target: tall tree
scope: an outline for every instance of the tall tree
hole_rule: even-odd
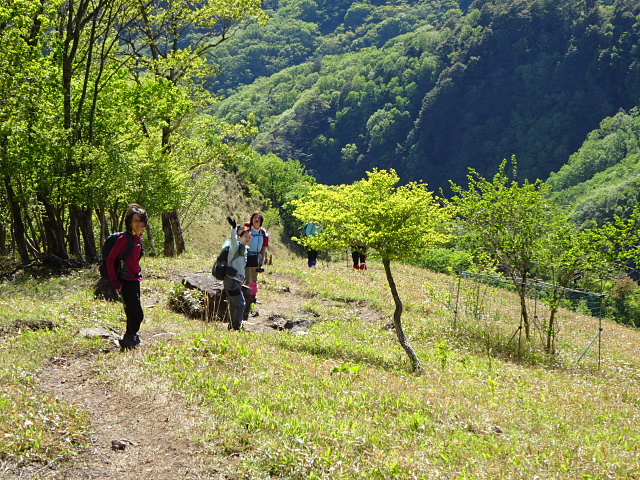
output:
[[[356,182],[351,185],[330,186],[318,185],[312,188],[307,195],[292,202],[295,207],[294,216],[304,222],[314,222],[322,226],[322,230],[315,236],[298,239],[299,243],[317,250],[325,250],[360,245],[366,245],[368,254],[376,256],[381,259],[395,306],[393,319],[396,333],[400,344],[407,354],[415,372],[424,371],[418,357],[406,338],[402,323],[403,304],[392,273],[391,264],[394,260],[407,260],[414,257],[424,250],[449,240],[451,235],[447,227],[450,223],[450,212],[444,208],[422,182],[398,186],[400,179],[395,171],[375,170],[368,173],[368,178]]]
[[[164,93],[164,101],[151,105],[142,106],[139,115],[140,126],[145,135],[160,145],[160,162],[171,154],[175,144],[174,135],[185,121],[213,101],[203,87],[203,82],[217,72],[209,61],[215,47],[233,35],[242,24],[266,21],[266,17],[258,0],[151,0],[138,3],[138,13],[131,29],[120,35],[125,47],[122,53],[130,59],[129,65],[132,77],[140,86]],[[165,234],[165,246],[164,251],[166,255],[180,254],[185,251],[180,215],[180,208],[185,200],[174,195],[172,206],[162,213],[163,230]]]

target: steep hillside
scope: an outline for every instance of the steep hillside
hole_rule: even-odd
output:
[[[494,0],[473,3],[467,14],[421,25],[380,45],[374,44],[358,51],[329,56],[316,55],[313,61],[283,70],[246,87],[219,104],[214,112],[234,121],[255,112],[261,132],[253,143],[260,150],[274,152],[286,158],[299,158],[322,183],[351,182],[373,167],[395,167],[405,180],[422,179],[436,189],[447,186],[449,180],[463,182],[469,166],[490,175],[502,159],[516,154],[523,178],[544,178],[561,167],[603,118],[636,106],[640,75],[640,23],[636,20],[640,7],[634,0],[577,3],[564,0],[555,3],[539,0],[514,1]]]
[[[640,118],[638,109],[634,108],[628,113],[621,112],[602,121],[599,128],[589,133],[587,139],[579,149],[560,170],[552,175],[548,182],[552,189],[552,198],[558,203],[571,209],[573,218],[579,225],[594,222],[601,223],[611,219],[616,215],[627,219],[640,202]]]
[[[272,478],[341,480],[463,478],[480,480],[515,479],[636,478],[640,467],[638,452],[640,331],[574,312],[561,311],[561,352],[552,358],[542,354],[537,346],[513,338],[519,323],[517,299],[506,291],[395,264],[394,275],[406,307],[403,325],[426,370],[422,376],[409,375],[408,362],[389,323],[394,308],[382,265],[372,261],[369,271],[354,270],[337,261],[309,270],[302,258],[279,256],[263,277],[260,306],[287,319],[298,319],[302,311],[314,318],[313,326],[303,333],[273,329],[269,332],[229,331],[223,322],[206,323],[172,312],[167,301],[181,273],[200,269],[201,258],[145,258],[142,296],[145,309],[141,349],[120,353],[106,337],[88,335],[87,330],[118,332],[124,327],[122,305],[94,300],[90,292],[94,274],[89,269],[58,278],[22,278],[2,284],[0,387],[0,463],[3,479],[138,479],[142,480]],[[446,301],[460,288],[459,308]],[[538,304],[541,323],[547,310]]]

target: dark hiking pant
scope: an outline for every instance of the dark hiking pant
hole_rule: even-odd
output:
[[[245,308],[245,298],[244,298],[242,285],[239,281],[227,276],[223,281],[223,285],[227,295],[227,299],[230,318],[230,329],[239,330],[242,328],[243,317]]]
[[[134,347],[141,343],[138,333],[144,316],[140,298],[140,281],[123,281],[121,293],[126,317],[127,321],[125,334],[120,344],[126,347]]]

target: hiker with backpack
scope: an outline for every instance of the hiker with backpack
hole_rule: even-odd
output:
[[[262,267],[266,258],[266,253],[269,242],[269,236],[265,229],[262,227],[264,219],[263,215],[259,210],[252,213],[249,222],[244,223],[245,227],[250,227],[251,241],[248,246],[247,259],[245,271],[245,285],[249,286],[249,291],[246,300],[245,312],[243,318],[247,320],[253,304],[257,302],[258,284],[258,273],[264,271]]]
[[[353,266],[354,269],[367,270],[366,261],[367,247],[361,244],[355,244],[357,245],[352,245],[351,250],[352,254]]]
[[[231,226],[231,234],[229,239],[224,243],[229,245],[226,272],[223,282],[223,286],[227,295],[230,317],[230,328],[237,330],[241,330],[244,316],[246,301],[244,292],[245,274],[246,268],[248,247],[252,240],[251,229],[249,226],[243,225],[238,230],[236,221],[232,217],[227,217],[227,221]]]
[[[139,204],[131,204],[125,216],[126,231],[119,234],[105,260],[106,272],[113,288],[121,293],[126,317],[126,331],[119,343],[123,349],[135,348],[140,345],[141,341],[138,333],[144,316],[140,298],[140,283],[142,278],[140,263],[140,259],[143,254],[142,241],[142,235],[148,223],[148,214]]]
[[[322,230],[320,226],[313,222],[308,222],[305,226],[303,230],[302,235],[306,237],[313,237]],[[318,254],[318,251],[307,246],[308,267],[312,268],[316,267]]]

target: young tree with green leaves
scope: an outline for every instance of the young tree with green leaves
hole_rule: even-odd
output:
[[[331,186],[316,185],[303,197],[291,202],[295,208],[293,215],[303,222],[314,222],[322,226],[322,230],[315,236],[296,239],[302,244],[317,250],[326,250],[349,247],[355,244],[366,246],[370,255],[381,259],[395,305],[394,326],[400,344],[407,354],[415,372],[423,371],[420,361],[406,338],[401,321],[403,306],[391,269],[392,261],[410,259],[426,249],[450,240],[450,211],[444,208],[428,189],[426,184],[416,182],[398,187],[400,179],[396,171],[376,170],[367,173],[369,177],[348,185]]]
[[[574,291],[579,280],[585,280],[590,276],[600,277],[605,272],[610,271],[611,264],[600,254],[599,247],[603,243],[594,241],[597,235],[597,228],[586,230],[581,230],[570,220],[567,212],[557,208],[555,222],[551,222],[547,227],[547,232],[541,239],[534,255],[534,261],[536,273],[550,283],[550,293],[546,301],[550,309],[548,321],[544,325],[544,331],[546,336],[545,345],[546,352],[552,354],[556,352],[555,345],[556,334],[558,330],[557,319],[557,313],[563,301],[570,292]]]
[[[526,296],[540,243],[549,230],[554,220],[550,213],[552,209],[546,194],[547,188],[542,181],[520,183],[507,173],[507,161],[505,159],[491,182],[471,168],[467,190],[451,181],[451,188],[455,195],[449,203],[457,208],[457,217],[462,234],[461,241],[477,254],[484,253],[494,260],[496,266],[510,278],[520,298],[522,325],[527,339],[531,339],[530,322],[526,304]],[[517,163],[514,156],[511,161],[513,168],[513,177],[516,176]]]
[[[487,255],[494,261],[494,266],[510,278],[520,298],[522,325],[527,339],[531,339],[530,320],[526,299],[529,291],[539,279],[551,283],[551,294],[548,300],[551,312],[546,327],[546,351],[554,353],[554,343],[557,330],[556,315],[562,301],[578,278],[593,275],[599,278],[611,274],[615,262],[628,243],[623,238],[622,229],[614,230],[621,238],[618,246],[599,229],[580,230],[570,219],[568,213],[549,201],[548,186],[542,181],[520,183],[512,178],[516,176],[517,162],[512,157],[513,176],[507,173],[507,160],[503,161],[498,171],[491,181],[483,177],[472,168],[467,189],[452,183],[452,191],[456,194],[449,203],[457,208],[457,218],[461,234],[460,241],[476,255]],[[610,236],[615,236],[612,229]]]

